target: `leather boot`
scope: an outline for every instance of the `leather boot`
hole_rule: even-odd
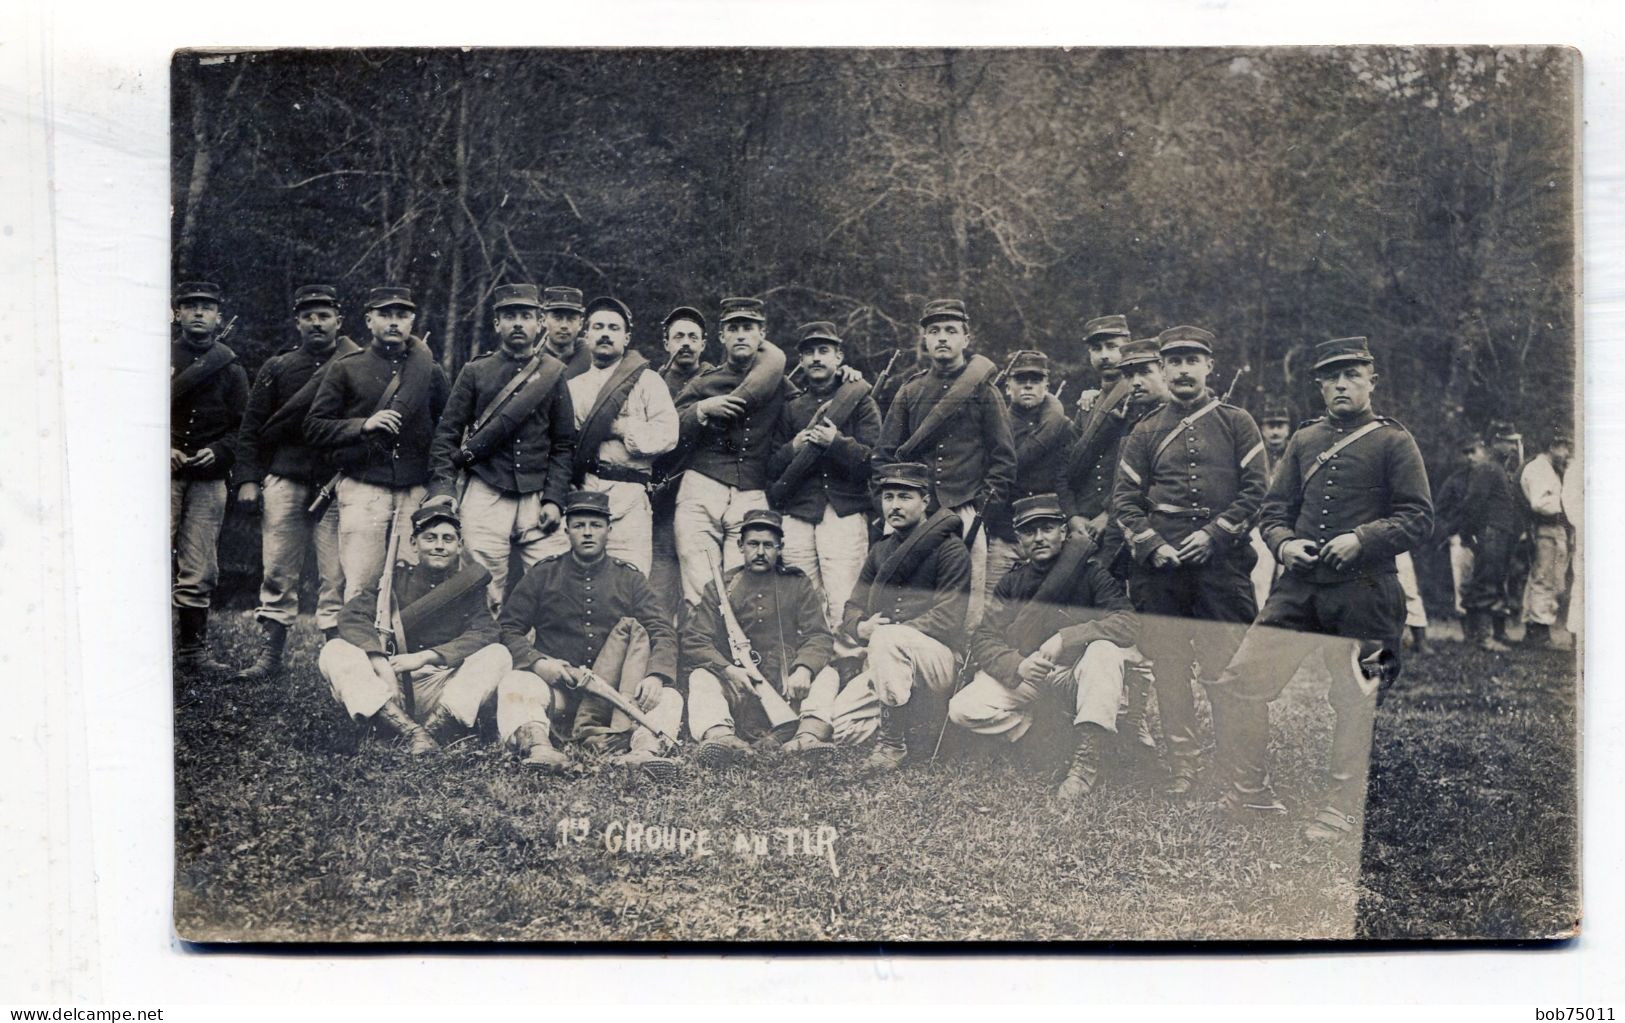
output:
[[[1508,652],[1511,648],[1498,637],[1504,633],[1504,625],[1500,617],[1493,612],[1476,611],[1471,614],[1476,617],[1475,631],[1478,645],[1481,649],[1491,652]]]
[[[375,717],[402,738],[408,740],[408,753],[414,757],[432,753],[440,747],[422,726],[412,719],[398,699],[391,699],[378,711]]]
[[[783,745],[783,750],[788,753],[806,755],[820,754],[826,758],[835,751],[835,744],[832,740],[833,728],[829,724],[815,719],[804,718],[798,723],[797,732]]]
[[[212,659],[209,655],[207,639],[208,608],[183,607],[177,609],[178,634],[175,652],[176,667],[180,672],[196,676],[229,675],[233,670],[230,666]]]
[[[1100,766],[1099,736],[1105,731],[1093,723],[1086,723],[1075,726],[1077,742],[1066,777],[1057,789],[1056,796],[1063,801],[1077,801],[1089,795],[1095,788],[1099,778]]]
[[[573,766],[572,760],[553,746],[548,724],[540,722],[531,722],[518,727],[511,740],[521,753],[520,765],[535,768],[550,773],[567,773]]]
[[[443,705],[437,705],[424,722],[423,728],[434,740],[439,745],[444,747],[470,734],[471,730],[460,721]]]
[[[1492,630],[1494,639],[1504,645],[1510,646],[1511,641],[1507,632],[1508,619],[1503,614],[1492,614]]]
[[[261,619],[262,636],[260,648],[255,661],[235,676],[234,681],[244,683],[257,683],[273,679],[281,673],[283,657],[288,627],[280,623],[266,619]]]
[[[711,769],[721,769],[740,761],[751,759],[755,752],[751,746],[725,726],[717,726],[710,729],[702,739],[696,756],[702,765]]]
[[[1410,628],[1413,652],[1419,655],[1427,654],[1429,650],[1426,626],[1414,626]]]
[[[882,705],[880,722],[878,727],[873,750],[862,766],[865,771],[873,773],[896,771],[908,758],[907,721],[902,707],[890,707]]]
[[[1125,685],[1125,707],[1118,723],[1117,740],[1122,755],[1138,769],[1146,769],[1155,765],[1156,757],[1156,742],[1151,732],[1148,714],[1149,687],[1143,682],[1130,682]]]
[[[1520,646],[1548,649],[1553,647],[1549,625],[1538,623],[1526,623],[1524,636]]]

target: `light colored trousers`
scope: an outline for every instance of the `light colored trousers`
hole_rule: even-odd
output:
[[[706,584],[712,581],[710,558],[720,558],[724,572],[743,563],[743,555],[738,543],[744,514],[750,510],[768,508],[765,490],[738,490],[691,469],[685,472],[680,482],[674,515],[674,522],[684,601],[691,606],[699,602]]]
[[[759,738],[770,730],[768,720],[758,700],[747,694],[737,699],[732,696],[728,685],[710,670],[701,668],[689,673],[688,716],[690,735],[702,740],[712,728],[720,727],[749,741]],[[831,709],[838,694],[838,676],[833,670],[825,669],[816,676],[807,694],[798,704],[788,700],[804,721],[818,722],[825,726],[815,730],[827,735],[833,724]]]
[[[1454,604],[1455,611],[1458,616],[1466,614],[1462,601],[1462,590],[1465,583],[1471,578],[1474,560],[1474,552],[1464,543],[1459,535],[1452,535],[1449,539],[1449,556],[1452,573]]]
[[[511,744],[517,731],[526,724],[538,723],[547,725],[558,738],[568,738],[559,734],[579,708],[579,697],[567,689],[553,685],[529,670],[510,670],[503,677],[497,688],[497,726],[503,743]],[[645,715],[668,734],[676,735],[681,726],[683,711],[683,697],[674,687],[664,686],[656,706]],[[661,737],[641,725],[634,725],[629,740],[631,751],[661,752],[664,742]]]
[[[218,577],[218,543],[227,504],[227,486],[224,480],[171,480],[171,534],[175,573],[172,583],[172,604],[176,607],[207,608]]]
[[[868,549],[868,522],[862,513],[839,516],[827,502],[821,520],[816,524],[788,515],[784,517],[783,562],[803,571],[823,595],[827,625],[833,632],[840,627],[846,603],[857,583]]]
[[[993,593],[999,583],[1021,558],[1019,547],[1017,544],[995,537],[990,539],[988,549],[988,566],[984,582],[984,601],[991,604]]]
[[[965,625],[966,635],[973,633],[980,623],[992,588],[990,583],[988,533],[985,526],[977,530],[976,536],[969,549],[971,560],[971,578],[969,584],[969,600]],[[972,501],[950,509],[962,522],[962,535],[969,530],[977,515],[977,509]]]
[[[978,671],[971,683],[954,695],[949,705],[949,719],[955,724],[982,735],[1002,735],[1013,743],[1026,734],[1033,721],[1033,708],[1049,691],[1068,699],[1074,707],[1073,725],[1093,723],[1115,733],[1126,668],[1133,662],[1144,661],[1137,652],[1100,639],[1089,644],[1077,662],[1068,670],[1054,672],[1042,687],[1021,680],[1015,688],[1007,687],[991,675]]]
[[[319,584],[315,623],[321,630],[335,627],[344,599],[344,578],[340,561],[338,509],[330,505],[321,518],[313,523],[307,511],[318,485],[267,473],[261,484],[262,518],[261,522],[263,574],[256,617],[291,627],[297,618],[299,582],[307,563],[309,549],[314,545]]]
[[[1428,624],[1425,606],[1422,599],[1413,560],[1411,554],[1407,551],[1396,556],[1396,572],[1405,600],[1405,626],[1413,628],[1425,628]]]
[[[1256,607],[1262,608],[1267,600],[1277,574],[1278,565],[1274,556],[1262,539],[1260,531],[1255,528],[1249,534],[1250,543],[1257,556],[1257,560],[1250,574],[1251,582],[1254,590]]]
[[[411,516],[420,505],[425,493],[425,487],[390,488],[342,476],[338,485],[335,500],[338,510],[339,555],[344,582],[344,598],[347,602],[381,579],[391,538],[399,538],[395,543],[395,559],[417,564],[417,553],[410,542]]]
[[[940,642],[907,625],[893,624],[876,627],[867,646],[865,669],[842,687],[827,712],[836,743],[855,746],[867,740],[877,728],[882,706],[897,707],[907,704],[916,685],[922,685],[939,694],[949,694],[955,682],[955,661],[953,652]],[[826,668],[814,682],[815,689],[827,676],[835,678],[834,668]]]
[[[429,668],[414,671],[406,682],[412,686],[413,716],[421,723],[439,706],[443,706],[463,725],[472,729],[482,708],[495,698],[500,680],[512,669],[511,655],[502,644],[491,644],[477,651],[452,670]],[[367,652],[339,637],[325,643],[319,654],[318,667],[334,695],[353,719],[370,718],[400,691],[375,671]]]
[[[1570,554],[1567,529],[1561,524],[1542,524],[1533,528],[1533,561],[1525,585],[1523,601],[1525,623],[1552,625],[1557,623],[1557,614],[1567,581]]]
[[[648,578],[652,567],[653,517],[646,486],[637,483],[603,480],[589,473],[583,481],[582,489],[607,494],[609,498],[611,522],[605,549],[610,556],[633,564]],[[537,551],[536,560],[556,554],[567,552],[570,548],[567,532],[562,525],[559,529],[534,545]],[[527,567],[535,562],[527,559]]]

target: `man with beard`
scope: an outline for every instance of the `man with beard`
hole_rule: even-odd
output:
[[[571,396],[564,382],[565,364],[537,346],[542,329],[541,304],[534,284],[501,285],[493,291],[492,324],[499,341],[497,349],[471,360],[458,375],[431,443],[431,482],[425,504],[441,503],[459,510],[468,551],[490,574],[491,606],[499,607],[509,588],[509,559],[515,550],[527,569],[548,553],[543,542],[560,529],[563,498],[570,488],[577,431]]]
[[[989,611],[972,640],[972,659],[978,669],[971,683],[954,695],[949,706],[950,721],[971,731],[1018,741],[1033,723],[1034,710],[1047,695],[1058,696],[1069,704],[1077,742],[1067,775],[1056,794],[1062,800],[1078,800],[1093,791],[1100,771],[1100,747],[1107,733],[1116,733],[1127,664],[1141,659],[1133,647],[1139,628],[1122,585],[1092,553],[1094,546],[1087,537],[1068,536],[1064,512],[1055,494],[1041,494],[1015,501],[1012,520],[1023,558],[997,586]],[[1133,720],[1121,733],[1130,741],[1136,741],[1139,721]]]
[[[637,567],[607,554],[607,542],[613,530],[609,493],[581,490],[569,494],[565,508],[569,552],[546,558],[524,575],[504,606],[499,623],[501,636],[512,655],[513,667],[499,686],[497,722],[501,738],[518,752],[524,764],[551,772],[568,772],[574,761],[555,746],[553,735],[564,741],[579,740],[588,750],[615,755],[611,762],[639,770],[659,780],[675,776],[676,762],[663,755],[667,740],[581,689],[589,673],[598,676],[643,711],[662,733],[675,737],[682,723],[683,695],[675,688],[677,639],[664,609]]]
[[[932,502],[961,517],[964,541],[970,546],[972,577],[966,626],[973,629],[979,622],[985,601],[989,543],[981,519],[988,508],[1003,500],[1015,482],[1016,459],[1008,412],[993,382],[998,368],[982,355],[971,355],[972,329],[963,303],[955,298],[929,301],[920,318],[920,335],[931,357],[931,371],[906,382],[888,411],[874,457],[876,464],[920,461],[928,466]]]
[[[1466,490],[1456,520],[1463,541],[1472,552],[1472,570],[1462,594],[1465,638],[1485,650],[1498,653],[1509,651],[1505,629],[1509,563],[1518,532],[1517,496],[1506,470],[1482,439],[1474,438],[1463,445],[1467,464]]]
[[[213,590],[218,577],[218,543],[227,505],[227,480],[236,459],[236,435],[248,394],[247,376],[232,350],[218,339],[222,294],[219,286],[208,282],[182,282],[176,289],[172,307],[180,338],[171,344],[171,531],[173,558],[172,601],[177,616],[176,669],[189,674],[224,674],[232,669],[208,656],[207,619]]]
[[[879,465],[872,472],[888,534],[871,547],[844,614],[841,639],[863,648],[863,669],[841,689],[830,714],[838,743],[857,743],[867,736],[878,707],[879,717],[875,748],[865,763],[866,771],[895,771],[908,759],[911,741],[918,747],[943,719],[944,705],[954,685],[956,649],[963,641],[971,575],[970,559],[960,534],[962,519],[948,508],[927,515],[933,479],[931,469],[921,462]]]
[[[1006,377],[1005,394],[1009,402],[1011,428],[1017,462],[1014,486],[1000,501],[988,507],[986,527],[990,537],[986,586],[988,598],[1020,557],[1012,516],[1013,502],[1039,494],[1056,494],[1064,510],[1070,512],[1070,491],[1060,496],[1059,478],[1076,434],[1059,400],[1048,392],[1049,360],[1043,352],[1025,349],[1014,354]]]
[[[843,380],[844,345],[832,322],[820,321],[803,325],[798,332],[798,354],[807,389],[786,403],[780,434],[790,438],[775,449],[768,466],[770,503],[783,514],[783,557],[786,564],[803,572],[824,598],[826,629],[838,629],[847,600],[855,585],[868,548],[868,528],[870,456],[881,432],[881,417],[868,385],[861,380]]]
[[[796,754],[833,750],[834,725],[829,713],[838,691],[834,674],[820,674],[832,658],[832,636],[825,622],[822,595],[800,570],[780,564],[783,519],[776,511],[761,509],[747,512],[741,531],[744,565],[724,576],[726,592],[720,596],[713,580],[683,629],[682,648],[688,675],[689,733],[700,742],[698,760],[710,768],[723,767],[754,754],[752,743],[771,744],[788,737],[782,749]],[[734,661],[720,603],[725,598],[749,645],[758,673],[800,716],[775,728],[758,696],[754,695],[752,674]],[[815,690],[814,677],[823,680]]]
[[[564,286],[550,286],[544,290],[541,301],[542,313],[543,346],[547,353],[567,365],[571,365],[579,352],[579,340],[585,316],[584,297],[580,289]]]
[[[612,297],[597,297],[587,304],[581,355],[567,372],[569,393],[575,412],[577,446],[574,473],[578,488],[608,496],[612,526],[606,546],[610,556],[627,561],[647,576],[652,567],[653,514],[648,492],[654,460],[676,447],[681,424],[665,384],[643,356],[629,348],[633,321],[627,305]],[[569,550],[571,539],[558,532],[541,542],[542,551],[549,556]]]
[[[1383,679],[1396,677],[1405,600],[1396,577],[1395,556],[1418,545],[1432,530],[1432,506],[1427,475],[1417,445],[1401,424],[1371,411],[1375,363],[1364,337],[1324,341],[1316,347],[1314,372],[1328,415],[1303,426],[1291,439],[1273,477],[1261,514],[1263,536],[1285,569],[1256,622],[1220,677],[1209,684],[1219,759],[1229,782],[1221,805],[1235,814],[1279,814],[1286,811],[1273,792],[1268,773],[1269,708],[1307,657],[1318,654],[1331,678],[1328,697],[1335,714],[1328,764],[1330,780],[1326,804],[1303,834],[1311,840],[1332,840],[1353,834],[1362,815],[1378,694]]]
[[[338,636],[322,646],[317,667],[352,720],[376,722],[408,741],[408,753],[421,756],[470,733],[482,709],[492,706],[498,683],[511,666],[509,651],[502,645],[483,595],[489,575],[477,565],[462,567],[460,526],[455,512],[443,504],[419,508],[411,517],[411,543],[417,563],[398,562],[393,569],[388,607],[379,608],[383,577],[369,581],[340,611]],[[380,617],[392,622],[388,636],[377,629]]]
[[[256,617],[263,631],[260,652],[252,665],[237,676],[239,681],[262,681],[280,674],[287,632],[297,617],[300,579],[314,540],[319,586],[314,624],[330,639],[336,634],[339,611],[343,604],[344,580],[339,560],[338,511],[329,505],[314,522],[307,511],[318,490],[332,476],[333,466],[325,451],[305,442],[303,423],[325,370],[337,358],[359,350],[355,342],[338,335],[343,323],[335,288],[323,283],[298,288],[292,306],[300,343],[268,359],[255,378],[239,432],[239,460],[234,472],[239,507],[261,510],[262,580]]]
[[[1257,611],[1250,576],[1255,557],[1247,538],[1269,481],[1258,429],[1248,412],[1224,402],[1206,386],[1213,367],[1213,334],[1199,327],[1181,326],[1164,331],[1158,338],[1159,362],[1144,362],[1167,380],[1168,401],[1138,422],[1123,444],[1111,507],[1132,556],[1129,590],[1135,609],[1145,616],[1140,648],[1150,659],[1170,770],[1166,794],[1178,798],[1190,793],[1198,773],[1200,756],[1191,668],[1193,661],[1212,679],[1228,662]]]
[[[1069,530],[1073,535],[1093,537],[1102,544],[1104,560],[1109,565],[1121,543],[1116,531],[1107,529],[1112,486],[1121,442],[1132,426],[1128,403],[1121,397],[1107,408],[1095,409],[1121,377],[1121,351],[1131,337],[1125,316],[1109,315],[1090,319],[1085,326],[1085,341],[1090,365],[1101,381],[1101,387],[1081,393],[1074,423],[1076,435],[1064,455],[1055,489],[1069,514]]]
[[[436,423],[446,403],[449,388],[445,376],[426,343],[412,333],[416,307],[408,288],[389,286],[371,289],[364,314],[371,337],[368,347],[335,359],[323,376],[305,420],[305,435],[310,445],[327,450],[341,473],[336,486],[340,560],[347,602],[382,574],[392,546],[406,549],[398,540],[408,534],[410,516],[421,504],[430,475],[430,450]]]
[[[1565,520],[1563,499],[1564,477],[1572,450],[1572,442],[1567,433],[1556,433],[1547,450],[1531,459],[1520,475],[1519,484],[1533,519],[1533,559],[1525,588],[1523,601],[1526,629],[1523,644],[1555,649],[1550,631],[1555,622],[1566,584],[1569,562],[1569,528]]]

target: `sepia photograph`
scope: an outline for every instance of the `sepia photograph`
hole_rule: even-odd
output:
[[[1139,48],[185,48],[170,63],[170,551],[174,748],[174,935],[184,943],[571,942],[1558,942],[1581,933],[1580,798],[1585,489],[1580,257],[1580,52],[1559,45]]]

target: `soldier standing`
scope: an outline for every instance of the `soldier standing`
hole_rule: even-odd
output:
[[[741,531],[744,565],[725,575],[726,595],[719,596],[715,582],[708,584],[699,604],[688,618],[682,637],[684,660],[688,667],[688,709],[690,734],[701,743],[697,758],[708,767],[722,767],[753,754],[752,742],[773,742],[779,739],[759,697],[752,695],[752,675],[734,660],[719,603],[725,598],[750,646],[757,671],[800,716],[780,728],[795,728],[783,749],[798,753],[833,750],[831,709],[838,691],[834,673],[821,674],[833,655],[833,640],[825,621],[822,595],[802,571],[780,563],[784,520],[775,510],[759,509],[747,513]]]
[[[1057,494],[1057,500],[1071,518],[1071,492],[1059,484],[1076,433],[1059,400],[1048,392],[1049,359],[1042,351],[1022,350],[1012,357],[1004,391],[1009,403],[1011,430],[1017,460],[1014,484],[1005,496],[987,509],[986,527],[990,537],[986,586],[989,600],[998,584],[1019,559],[1018,540],[1012,518],[1013,502],[1039,494]]]
[[[1113,497],[1113,516],[1124,533],[1133,562],[1128,590],[1136,610],[1146,617],[1140,649],[1152,660],[1155,691],[1170,765],[1167,795],[1178,797],[1190,793],[1201,761],[1190,667],[1195,660],[1210,679],[1227,663],[1256,612],[1250,574],[1255,559],[1247,537],[1268,484],[1260,435],[1249,413],[1222,400],[1206,386],[1213,366],[1213,334],[1199,327],[1181,326],[1164,331],[1158,338],[1159,361],[1140,364],[1160,367],[1170,396],[1160,408],[1140,420],[1124,442]],[[1126,350],[1122,362],[1125,373],[1132,355]]]
[[[1120,378],[1118,367],[1122,346],[1128,343],[1132,336],[1125,316],[1113,314],[1089,319],[1084,326],[1084,343],[1089,364],[1100,382],[1100,387],[1082,391],[1078,398],[1075,425],[1081,426],[1083,418],[1093,407],[1095,401]],[[1108,466],[1108,474],[1115,463],[1114,459]]]
[[[1362,811],[1378,690],[1383,672],[1396,673],[1404,616],[1404,596],[1396,578],[1395,556],[1418,545],[1432,530],[1432,507],[1427,476],[1417,444],[1400,424],[1371,410],[1375,363],[1364,337],[1330,340],[1317,346],[1314,372],[1328,415],[1302,427],[1292,438],[1275,473],[1262,512],[1263,535],[1285,569],[1261,614],[1223,674],[1209,685],[1220,759],[1230,780],[1222,803],[1234,812],[1283,813],[1267,773],[1270,702],[1277,698],[1307,656],[1320,654],[1331,677],[1329,699],[1336,714],[1329,757],[1330,784],[1326,805],[1304,832],[1312,840],[1334,839],[1353,832]]]
[[[1016,459],[1008,412],[993,382],[998,368],[982,355],[968,355],[973,336],[963,302],[953,298],[929,301],[920,318],[920,335],[931,359],[930,372],[911,378],[898,393],[886,416],[874,457],[876,464],[919,461],[928,466],[932,503],[961,517],[965,542],[970,546],[972,579],[965,627],[973,629],[979,623],[985,598],[988,569],[988,542],[981,518],[987,508],[1003,500],[1015,483]]]
[[[579,289],[566,286],[549,286],[544,291],[541,299],[543,336],[542,343],[547,353],[567,365],[571,365],[579,353],[579,341],[585,317],[584,296]]]
[[[304,424],[308,443],[328,450],[340,470],[336,488],[340,557],[347,601],[380,576],[398,537],[408,535],[410,516],[421,503],[429,477],[429,455],[435,425],[447,401],[447,379],[424,341],[411,333],[416,311],[409,288],[380,287],[370,290],[364,317],[372,337],[368,347],[336,359],[323,375]]]
[[[1570,557],[1569,527],[1565,519],[1563,498],[1564,478],[1572,450],[1572,441],[1567,433],[1558,432],[1545,452],[1537,455],[1524,467],[1519,479],[1520,488],[1532,516],[1533,558],[1523,596],[1523,613],[1526,626],[1524,644],[1555,649],[1550,630],[1555,623],[1566,585]]]
[[[1092,537],[1103,545],[1103,560],[1109,565],[1121,541],[1117,531],[1108,528],[1111,494],[1121,443],[1134,424],[1129,401],[1118,401],[1112,408],[1096,410],[1095,406],[1122,376],[1120,365],[1123,348],[1131,339],[1125,316],[1111,315],[1090,319],[1085,326],[1088,361],[1100,380],[1102,388],[1084,391],[1080,396],[1074,424],[1077,435],[1066,451],[1056,488],[1064,508],[1068,510],[1070,533]]]
[[[1019,741],[1032,724],[1035,709],[1048,693],[1067,701],[1077,741],[1068,772],[1056,795],[1063,800],[1081,799],[1094,789],[1100,771],[1100,747],[1106,734],[1118,732],[1118,708],[1124,692],[1125,667],[1141,658],[1133,648],[1139,628],[1122,585],[1093,554],[1095,547],[1087,537],[1067,536],[1066,517],[1056,494],[1041,494],[1016,501],[1012,520],[1024,557],[996,587],[990,610],[972,640],[972,659],[978,669],[971,683],[952,697],[949,708],[950,721],[974,732]],[[1131,720],[1121,733],[1133,743],[1138,735],[1138,720]],[[1143,713],[1143,703],[1130,703],[1135,714]]]
[[[321,283],[298,288],[292,306],[300,343],[267,360],[256,377],[239,430],[238,505],[261,510],[262,578],[257,619],[264,633],[256,661],[237,676],[240,681],[260,681],[280,674],[287,632],[297,617],[299,584],[311,545],[314,541],[319,587],[314,624],[330,639],[335,635],[344,594],[344,580],[339,559],[338,512],[329,505],[314,521],[307,511],[319,489],[335,471],[326,451],[304,442],[303,424],[323,372],[337,358],[359,350],[355,342],[338,334],[343,324],[335,288]]]
[[[681,461],[669,453],[654,462],[650,494],[653,522],[653,535],[650,583],[667,607],[674,610],[681,606],[680,573],[674,527],[677,479],[682,471]],[[673,401],[696,376],[713,368],[711,363],[703,361],[707,340],[707,321],[699,310],[691,306],[677,306],[662,321],[663,343],[667,358],[660,375]]]
[[[868,385],[861,380],[841,380],[845,346],[831,322],[821,321],[801,326],[796,349],[808,388],[786,403],[780,435],[790,438],[776,448],[768,465],[770,503],[783,514],[783,558],[786,564],[800,570],[823,595],[826,629],[838,629],[847,600],[857,581],[869,544],[868,528],[870,457],[881,432],[881,416]]]
[[[1292,431],[1291,420],[1285,406],[1271,405],[1265,407],[1258,423],[1265,450],[1264,455],[1267,474],[1272,474],[1274,467],[1282,456]],[[1263,607],[1278,572],[1278,566],[1273,555],[1263,540],[1260,530],[1256,526],[1249,532],[1249,541],[1258,559],[1250,573],[1256,606]]]
[[[509,587],[509,558],[515,549],[527,568],[547,553],[543,542],[560,528],[564,495],[569,491],[577,428],[570,393],[564,382],[565,365],[537,345],[542,330],[540,301],[534,285],[501,285],[493,292],[492,321],[499,347],[470,361],[458,374],[431,443],[431,482],[425,504],[443,503],[459,510],[469,554],[490,573],[490,601],[498,608]]]
[[[1473,439],[1462,448],[1468,462],[1466,488],[1456,521],[1464,542],[1472,552],[1472,570],[1462,593],[1465,638],[1490,652],[1508,652],[1506,625],[1509,563],[1517,536],[1518,518],[1517,500],[1513,484],[1502,464],[1481,439]]]
[[[571,551],[544,559],[524,575],[503,607],[499,623],[502,640],[512,654],[513,668],[499,685],[497,722],[500,738],[518,751],[527,765],[554,772],[569,770],[573,760],[554,745],[553,733],[561,740],[579,740],[589,749],[615,755],[611,761],[663,780],[675,776],[676,762],[665,756],[666,740],[641,724],[635,725],[595,696],[583,695],[580,687],[589,672],[598,676],[639,707],[662,732],[675,737],[681,725],[684,698],[676,688],[676,637],[665,610],[637,567],[606,552],[612,526],[610,494],[581,490],[569,494],[564,511]]]
[[[207,282],[183,282],[177,287],[172,304],[174,321],[179,325],[179,339],[171,344],[171,533],[173,557],[172,601],[177,617],[176,668],[184,674],[224,674],[232,669],[208,656],[207,621],[212,593],[218,577],[218,543],[227,505],[227,477],[235,466],[237,431],[248,394],[247,376],[232,350],[218,339],[223,298],[219,285]]]

